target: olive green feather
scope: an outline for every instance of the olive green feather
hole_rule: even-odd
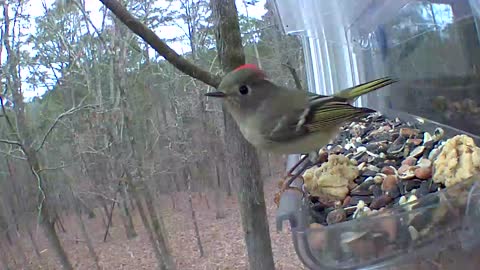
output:
[[[397,82],[398,81],[389,77],[384,77],[352,87],[348,88],[336,93],[332,96],[328,96],[316,94],[317,93],[307,92],[307,94],[312,102],[313,101],[319,99],[328,98],[332,98],[336,97],[338,101],[339,100],[350,101],[354,101],[358,97],[378,89]]]
[[[347,99],[348,100],[353,100],[358,97],[378,89],[387,86],[396,82],[398,82],[396,80],[389,77],[384,77],[352,87],[346,89],[334,94],[334,96]]]
[[[351,105],[348,103],[353,101],[358,97],[396,82],[397,81],[388,77],[384,77],[352,87],[348,88],[337,93],[332,96],[310,95],[310,109],[303,124],[309,132],[319,131],[323,129],[334,128],[348,121],[352,121],[368,114],[375,112],[374,110],[366,108],[358,108]]]
[[[278,121],[273,121],[263,126],[268,138],[274,141],[287,141],[294,138],[316,132],[321,132],[335,129],[346,122],[355,120],[376,111],[371,109],[354,107],[350,103],[360,96],[396,82],[396,80],[386,77],[361,84],[341,91],[331,96],[320,95],[309,92],[307,93],[308,99],[308,108],[304,109],[299,108],[287,115],[283,115]]]
[[[312,132],[331,129],[332,128],[336,128],[344,123],[348,121],[352,121],[368,114],[376,112],[374,110],[366,108],[359,108],[352,106],[346,102],[330,101],[319,105],[313,106],[310,108],[310,112],[306,117],[304,125],[307,128],[308,132]]]

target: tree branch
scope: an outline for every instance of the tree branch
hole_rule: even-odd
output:
[[[22,145],[21,143],[17,141],[13,141],[4,139],[0,139],[0,143],[3,143],[12,145],[16,145],[21,147]]]
[[[180,71],[205,83],[216,88],[217,88],[220,82],[221,78],[193,64],[178,54],[163,41],[151,30],[145,25],[131,15],[126,8],[121,5],[117,0],[98,0],[101,2],[123,23],[131,30],[140,37],[176,68]]]
[[[85,21],[90,24],[96,33],[101,42],[105,47],[106,50],[111,54],[112,54],[111,50],[107,44],[107,43],[103,37],[102,34],[97,28],[90,18],[90,17],[87,16],[84,6],[83,6],[79,3],[77,1],[73,1],[73,2],[81,12],[83,16]],[[88,30],[88,25],[87,28]]]
[[[103,194],[98,192],[88,191],[79,191],[75,193],[80,194],[92,195],[101,197],[106,200],[117,203],[119,203],[119,201],[114,198],[113,199],[108,197],[107,196]]]
[[[299,90],[303,90],[302,87],[301,81],[297,73],[295,68],[291,65],[290,61],[288,61],[284,64],[283,64],[290,72],[293,78],[297,89]]]
[[[55,120],[49,128],[43,137],[43,138],[39,145],[35,150],[37,152],[42,148],[46,141],[49,135],[53,130],[60,120],[65,117],[75,113],[83,109],[90,108],[96,108],[99,106],[95,105],[82,105],[87,96],[81,100],[81,101],[79,105],[70,109],[69,110],[64,112],[57,116]]]
[[[11,151],[7,152],[0,150],[0,154],[4,154],[3,155],[17,159],[23,160],[27,160],[26,157],[23,157],[12,154]]]
[[[72,163],[66,163],[62,162],[62,165],[61,165],[54,167],[42,168],[37,171],[37,173],[39,173],[43,171],[52,171],[66,168],[73,165],[73,161]]]

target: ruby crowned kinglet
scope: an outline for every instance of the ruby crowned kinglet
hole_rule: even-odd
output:
[[[347,122],[352,121],[375,111],[367,108],[357,108],[350,104],[359,96],[396,82],[395,80],[388,78],[381,78],[343,90],[333,96],[325,96],[294,89],[289,89],[275,84],[266,79],[265,73],[252,64],[245,64],[225,75],[218,87],[218,92],[205,93],[206,96],[219,98],[223,99],[226,107],[238,125],[243,136],[256,148],[279,154],[307,154],[317,150],[327,144],[339,133],[339,127]]]

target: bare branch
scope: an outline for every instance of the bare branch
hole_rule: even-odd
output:
[[[54,170],[63,169],[72,165],[74,164],[72,163],[66,164],[63,162],[61,163],[63,164],[56,167],[44,168],[39,169],[38,172],[39,173],[43,171],[50,171]]]
[[[301,81],[299,77],[295,68],[291,65],[290,61],[288,61],[284,64],[283,64],[290,72],[294,80],[296,87],[298,90],[302,90],[302,86]]]
[[[111,54],[112,54],[112,52],[110,48],[107,44],[107,43],[104,39],[101,32],[99,31],[95,25],[87,15],[85,10],[83,6],[79,3],[77,1],[73,1],[73,2],[80,10],[81,11],[85,21],[90,24],[96,33],[98,37],[102,43],[105,47],[106,50]],[[87,28],[88,30],[88,25]]]
[[[11,154],[13,153],[7,152],[0,150],[0,154],[4,154],[3,155],[17,159],[24,160],[28,160],[26,159],[28,158],[19,156],[15,155]]]
[[[76,238],[69,238],[63,237],[65,238],[61,238],[65,241],[69,241],[77,243],[77,242],[84,243],[88,241],[82,239]],[[101,241],[97,241],[93,240],[92,242],[97,243],[104,243]]]
[[[21,143],[17,141],[13,141],[4,139],[0,139],[0,143],[3,143],[12,145],[16,145],[20,147],[23,145]]]
[[[151,30],[145,25],[131,15],[122,4],[115,0],[100,0],[105,6],[115,14],[117,18],[136,34],[139,36],[176,68],[182,72],[207,84],[216,88],[219,85],[221,78],[193,64],[178,54],[163,41]]]
[[[40,144],[35,150],[37,152],[42,148],[46,141],[49,135],[53,130],[60,120],[65,117],[73,114],[83,109],[90,108],[95,108],[98,106],[96,105],[82,105],[82,104],[86,97],[80,102],[81,103],[77,106],[72,108],[67,111],[64,112],[57,116],[57,117],[45,134]]]
[[[45,200],[46,200],[46,195],[44,191],[43,186],[42,179],[38,172],[37,172],[33,166],[29,168],[31,169],[31,171],[35,177],[37,181],[37,187],[41,195],[40,201],[38,207],[37,206],[38,212],[37,218],[37,222],[39,225],[42,217],[42,212]]]

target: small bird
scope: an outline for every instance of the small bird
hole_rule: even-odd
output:
[[[226,107],[238,125],[245,139],[257,148],[278,154],[306,154],[319,149],[330,142],[338,133],[341,125],[375,112],[373,109],[355,107],[350,104],[359,96],[391,84],[397,81],[387,77],[378,79],[343,90],[332,96],[326,96],[280,86],[273,83],[267,79],[265,73],[252,64],[245,64],[225,75],[218,87],[219,91],[206,93],[205,96],[220,98],[225,102]]]
[[[288,175],[292,177],[282,185],[285,189],[310,166],[316,163],[319,149],[330,142],[338,133],[340,127],[346,123],[375,112],[373,109],[355,107],[351,105],[357,97],[391,84],[397,81],[388,77],[381,78],[343,90],[332,96],[319,95],[309,92],[279,86],[268,80],[264,72],[252,64],[246,64],[239,67],[225,75],[218,87],[219,91],[206,93],[206,96],[224,99],[225,106],[236,122],[244,138],[256,148],[277,154],[307,154],[298,163],[289,170]],[[306,160],[304,165],[292,175],[293,171]]]

